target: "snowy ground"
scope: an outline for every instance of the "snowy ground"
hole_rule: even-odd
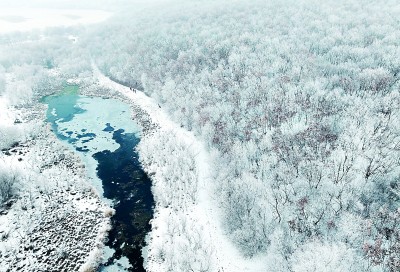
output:
[[[35,120],[34,122],[38,128],[36,136],[9,149],[5,149],[0,152],[0,168],[6,168],[6,172],[16,175],[18,191],[10,201],[0,208],[0,271],[60,271],[64,269],[68,271],[76,271],[96,267],[101,258],[103,243],[110,225],[109,218],[114,211],[103,203],[93,187],[86,181],[84,167],[78,157],[59,142],[47,126],[41,125]],[[4,107],[3,111],[10,111],[9,115],[20,115],[23,126],[26,114],[18,114]],[[37,104],[37,110],[42,112],[41,106]],[[4,169],[0,169],[4,173]]]
[[[100,22],[110,17],[111,13],[99,10],[77,10],[53,9],[23,8],[0,8],[0,34],[5,33],[19,31],[30,31],[36,29],[43,29],[49,27],[69,26],[85,24],[91,24]]]
[[[145,261],[145,266],[148,271],[165,271],[170,267],[175,265],[174,271],[182,271],[186,269],[210,269],[207,271],[224,271],[228,272],[243,271],[265,271],[265,259],[261,257],[249,259],[244,258],[227,238],[221,225],[222,216],[216,200],[218,198],[210,172],[212,160],[209,153],[203,144],[194,135],[170,120],[168,116],[158,105],[156,101],[139,91],[133,92],[127,87],[114,82],[100,73],[97,69],[94,69],[100,85],[119,92],[150,115],[153,122],[159,125],[160,129],[152,135],[143,137],[140,145],[146,146],[146,142],[165,150],[165,153],[147,149],[147,152],[159,152],[154,156],[146,154],[146,148],[140,148],[139,152],[143,159],[145,170],[152,175],[153,185],[153,193],[157,202],[154,217],[152,221],[152,230],[148,237],[148,246],[144,253]],[[168,177],[164,175],[170,170],[176,172],[180,169],[168,169],[172,154],[170,152],[180,152],[176,149],[169,150],[166,146],[168,141],[174,142],[183,151],[182,156],[190,153],[195,155],[195,171],[197,184],[192,184],[191,187],[197,186],[198,190],[192,202],[188,201],[184,202],[180,199],[188,198],[184,188],[181,193],[165,196],[181,200],[170,199],[166,205],[163,204],[162,191],[167,190]],[[177,173],[181,180],[177,180],[172,186],[180,186],[186,182],[186,173]],[[199,244],[198,248],[193,248],[193,240],[188,245],[188,241],[197,235],[200,237]],[[178,263],[190,262],[192,257],[192,264],[188,263],[180,267],[176,267]],[[185,234],[185,227],[190,232]],[[190,254],[198,255],[193,258]],[[174,201],[179,204],[174,206]]]

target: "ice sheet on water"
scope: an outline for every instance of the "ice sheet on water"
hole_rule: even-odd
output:
[[[119,144],[113,139],[113,134],[103,128],[112,126],[115,130],[122,129],[127,133],[131,133],[140,134],[140,129],[131,119],[129,105],[117,100],[94,97],[88,97],[80,96],[77,101],[77,107],[83,110],[74,115],[72,119],[65,122],[57,122],[59,135],[66,137],[75,150],[82,151],[80,154],[86,166],[87,172],[94,185],[102,195],[103,190],[102,185],[96,174],[97,161],[92,157],[95,153],[106,150],[114,151],[119,148]]]

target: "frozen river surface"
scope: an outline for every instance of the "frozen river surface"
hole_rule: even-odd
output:
[[[113,228],[110,232],[105,253],[105,261],[101,271],[143,271],[143,260],[141,256],[141,250],[144,245],[145,236],[150,230],[149,222],[152,216],[154,201],[151,192],[151,181],[141,167],[137,153],[134,149],[140,140],[140,129],[131,118],[129,105],[116,100],[81,96],[77,95],[77,86],[67,86],[60,95],[44,97],[43,102],[48,103],[47,119],[52,125],[53,130],[62,141],[79,153],[86,166],[88,177],[99,193],[112,204],[116,212],[112,219]]]

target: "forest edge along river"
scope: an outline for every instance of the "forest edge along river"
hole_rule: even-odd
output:
[[[75,85],[66,85],[62,92],[42,98],[42,102],[48,104],[47,120],[51,125],[54,132],[60,140],[67,142],[69,146],[79,153],[88,170],[88,176],[97,190],[102,193],[104,198],[110,200],[115,211],[112,221],[112,228],[108,236],[105,253],[106,257],[99,271],[145,271],[143,267],[142,249],[145,244],[145,236],[151,230],[150,221],[153,215],[154,200],[151,191],[151,181],[140,165],[138,153],[134,150],[140,139],[140,129],[131,118],[129,105],[117,100],[82,96],[78,95],[79,86]]]

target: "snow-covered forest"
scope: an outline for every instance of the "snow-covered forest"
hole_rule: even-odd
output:
[[[98,8],[114,14],[100,23],[35,30],[30,32],[0,34],[0,146],[0,199],[5,207],[16,194],[22,203],[32,190],[55,183],[60,176],[66,186],[72,183],[69,167],[51,166],[52,174],[37,170],[52,164],[50,157],[63,156],[65,151],[42,151],[49,128],[45,124],[42,97],[57,92],[67,80],[78,83],[83,93],[117,98],[142,109],[158,127],[144,135],[137,149],[144,168],[152,179],[152,190],[155,200],[154,218],[143,254],[146,271],[378,271],[400,271],[400,4],[397,0],[255,1],[196,0],[180,1],[167,0],[155,2],[118,2],[120,6],[109,9],[105,0]],[[18,156],[5,154],[22,143],[31,154],[18,163]],[[87,191],[89,187],[82,171],[73,176]],[[124,93],[123,85],[137,89],[138,94]],[[101,209],[111,212],[103,202]],[[105,228],[109,215],[102,219]],[[66,151],[69,158],[76,155]],[[72,158],[76,165],[82,162]]]

